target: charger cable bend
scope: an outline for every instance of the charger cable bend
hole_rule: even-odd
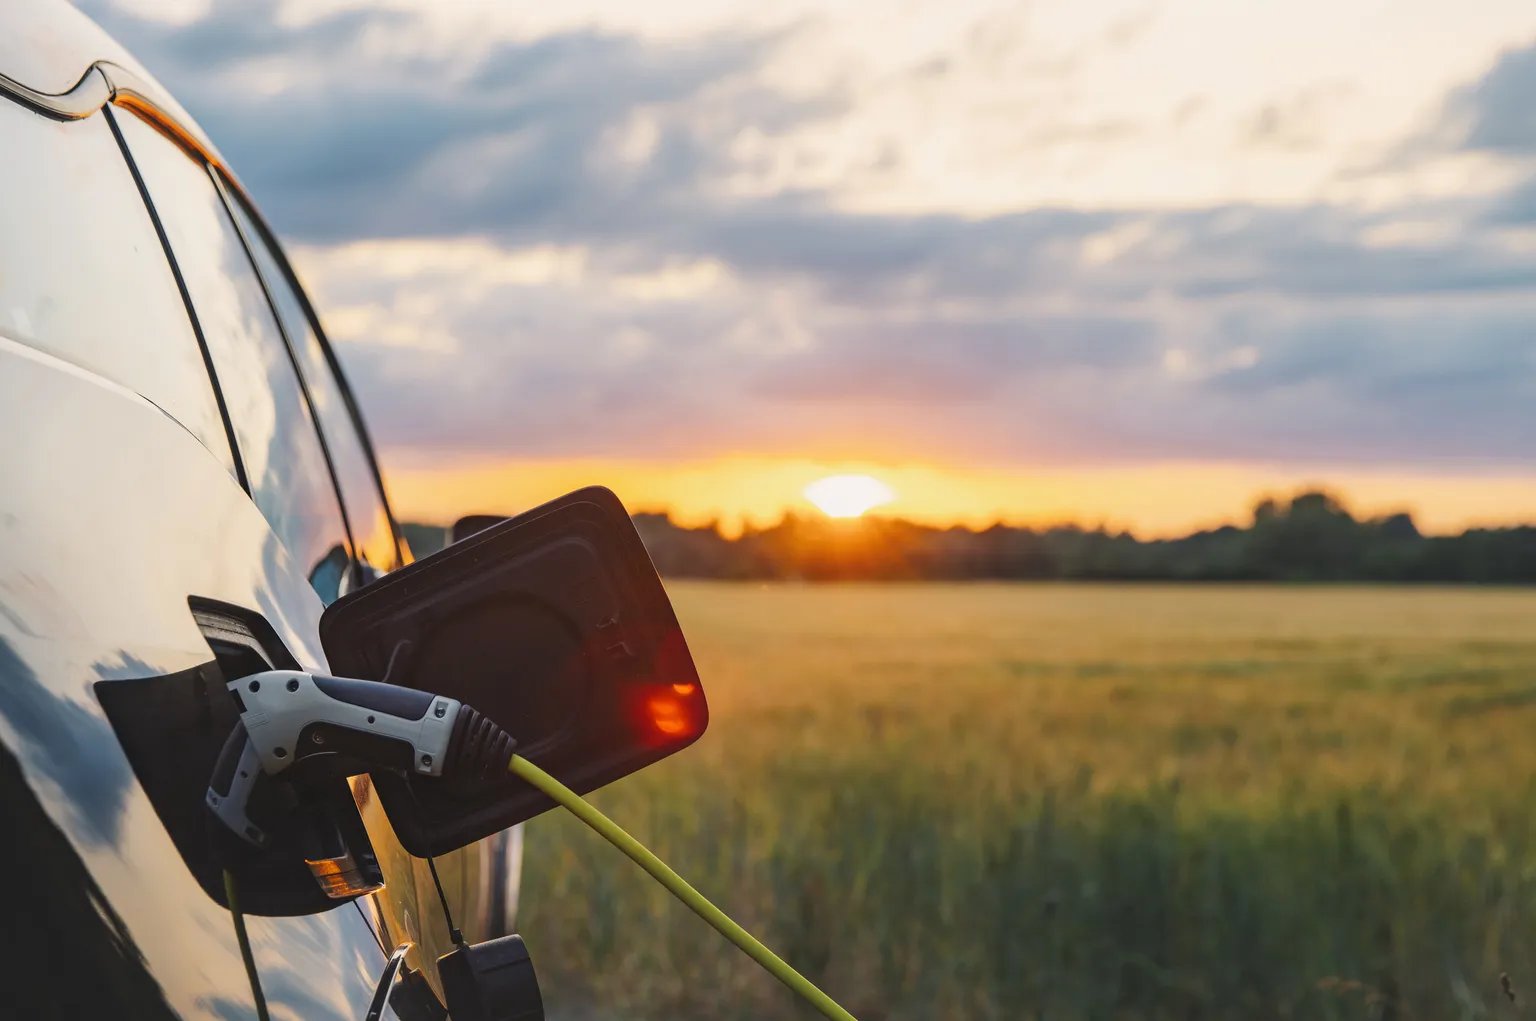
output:
[[[205,803],[219,821],[246,843],[265,848],[270,836],[249,818],[248,808],[258,775],[280,776],[304,759],[330,756],[340,749],[364,768],[371,763],[405,764],[412,773],[444,779],[499,774],[502,765],[567,809],[630,858],[696,914],[831,1021],[856,1021],[853,1015],[763,945],[618,825],[551,775],[513,751],[516,741],[476,710],[453,699],[385,683],[277,669],[243,677],[227,684],[240,710],[240,724],[230,733],[205,793]],[[227,893],[260,1013],[266,1005],[261,1001],[232,879],[226,872]]]
[[[637,840],[583,798],[529,760],[514,754],[509,763],[510,771],[532,785],[564,807],[629,857],[690,909],[765,969],[832,1021],[858,1021],[849,1012],[765,946],[688,883]]]

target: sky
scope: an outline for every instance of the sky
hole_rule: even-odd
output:
[[[668,508],[684,521],[767,522],[804,503],[803,486],[836,471],[873,474],[898,494],[886,512],[942,523],[1085,521],[1160,535],[1243,516],[1257,494],[1326,483],[1363,514],[1409,507],[1431,531],[1536,518],[1536,6],[1525,0],[1107,0],[1100,2],[564,0],[560,3],[82,0],[81,6],[133,50],[205,127],[285,241],[361,399],[400,518],[446,522],[465,512],[519,510],[582,484],[610,484],[633,509]]]

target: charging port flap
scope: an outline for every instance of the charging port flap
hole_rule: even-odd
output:
[[[249,815],[267,839],[261,848],[239,840],[212,817],[206,800],[225,748],[240,719],[240,709],[225,683],[262,670],[298,668],[295,659],[259,613],[223,603],[193,598],[189,606],[213,653],[210,661],[174,674],[96,682],[93,689],[154,809],[191,873],[213,901],[226,905],[223,873],[227,868],[237,881],[243,912],[255,916],[290,916],[316,913],[382,886],[382,878],[347,779],[340,776],[314,776],[297,785],[264,778],[251,793]],[[226,762],[224,786],[233,782],[233,762]]]

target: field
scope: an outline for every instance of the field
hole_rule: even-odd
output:
[[[702,674],[714,718],[697,746],[599,793],[597,803],[864,1021],[903,1018],[1523,1018],[1527,993],[1536,1000],[1536,749],[1536,594],[1510,590],[1019,585],[762,586],[675,582],[669,586]],[[529,824],[522,922],[553,1015],[566,1018],[805,1018],[791,996],[577,822],[552,813]]]

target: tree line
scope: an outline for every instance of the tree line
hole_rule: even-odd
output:
[[[748,528],[732,539],[713,526],[683,527],[661,513],[637,513],[633,518],[659,572],[665,576],[749,580],[807,580],[1042,579],[1128,581],[1341,581],[1515,584],[1536,583],[1536,527],[1474,528],[1452,536],[1423,536],[1407,512],[1358,520],[1330,493],[1310,490],[1287,500],[1264,499],[1255,506],[1249,526],[1228,525],[1171,539],[1142,540],[1127,532],[1068,525],[1039,529],[998,524],[978,530],[960,526],[942,528],[878,516],[845,521],[790,513],[772,527]],[[407,524],[407,536],[418,557],[441,546],[443,529]]]

